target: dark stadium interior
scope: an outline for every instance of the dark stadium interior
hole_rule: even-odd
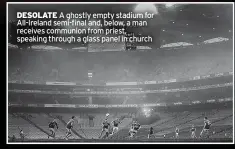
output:
[[[137,121],[142,125],[132,142],[175,142],[175,127],[180,128],[179,139],[189,141],[202,142],[206,140],[199,140],[191,139],[190,132],[192,124],[197,130],[195,136],[199,136],[204,124],[204,116],[208,117],[212,124],[208,136],[218,142],[228,141],[232,143],[233,137],[233,49],[233,4],[178,4],[170,7],[165,4],[154,4],[158,12],[150,22],[148,27],[141,29],[126,29],[136,34],[144,34],[153,36],[154,43],[139,43],[134,46],[136,50],[89,52],[89,44],[64,44],[60,43],[43,45],[37,43],[17,44],[15,38],[16,20],[15,15],[17,11],[37,11],[92,12],[132,12],[137,4],[113,4],[87,5],[83,4],[77,5],[33,5],[29,6],[25,4],[20,5],[10,4],[9,9],[8,25],[9,29],[8,44],[8,133],[9,141],[42,142],[51,141],[51,142],[80,140],[78,142],[106,142],[103,137],[98,140],[104,119],[108,118],[110,122],[118,117],[122,122],[117,133],[108,137],[108,142],[123,142],[128,141],[128,131],[133,121]],[[72,129],[73,135],[72,140],[65,140],[66,124],[72,116],[76,116],[77,121]],[[54,119],[58,121],[59,128],[56,132],[56,138],[48,139],[50,132],[47,125]],[[149,127],[154,128],[154,139],[148,139]],[[22,141],[18,126],[23,129],[25,136]],[[204,42],[210,39],[220,39],[227,39],[223,41]],[[187,42],[193,45],[187,46],[178,44],[178,42]],[[171,43],[177,43],[175,47],[163,46]],[[81,51],[74,47],[86,47]],[[117,49],[123,45],[119,45],[110,49]],[[103,47],[100,42],[94,46]],[[48,48],[52,46],[56,49]],[[140,49],[136,47],[145,47]]]

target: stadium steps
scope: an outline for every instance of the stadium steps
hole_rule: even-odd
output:
[[[224,132],[224,137],[227,137],[232,138],[233,136],[233,126],[230,125],[229,127],[225,127],[225,129],[223,126],[223,129],[219,130],[212,134],[210,135],[216,138],[221,138]]]
[[[184,113],[181,115],[175,114],[172,119],[167,120],[159,124],[155,124],[157,125],[153,126],[154,128],[159,127],[163,125],[165,126],[163,127],[170,125],[171,127],[172,123],[177,123],[175,122],[180,121],[187,118],[192,114],[190,113],[186,112],[188,113]]]
[[[177,118],[176,115],[172,114],[174,115],[170,114],[168,114],[160,117],[162,118],[158,121],[153,123],[154,124],[149,125],[149,127],[159,126],[169,122],[172,121]]]
[[[85,128],[84,130],[83,128],[83,132],[86,134],[86,138],[89,139],[98,139],[99,135],[100,135],[101,129],[97,128]]]
[[[163,124],[155,126],[154,125],[155,131],[155,136],[162,136],[166,134],[170,134],[170,133],[174,132],[175,127],[178,127],[187,124],[192,121],[195,120],[199,119],[205,116],[205,114],[193,113],[189,113],[187,112],[181,115],[177,116],[177,118],[174,118],[170,120],[165,123],[164,124],[163,122],[164,126],[160,126]],[[147,137],[148,131],[149,133],[149,128],[145,127],[147,128],[143,128],[138,131],[137,137],[141,137],[142,136]],[[213,112],[212,115],[217,113],[215,112]],[[163,127],[161,128],[159,130],[159,127]],[[199,115],[201,116],[198,116]]]
[[[44,115],[50,119],[57,119],[57,123],[59,125],[59,129],[57,130],[56,137],[57,135],[59,139],[60,138],[64,139],[66,135],[67,130],[65,129],[67,128],[63,127],[64,125],[59,119],[58,121],[57,117],[51,114],[48,114],[48,113]]]
[[[45,130],[48,130],[46,131],[50,134],[51,132],[49,130],[49,124],[53,119],[48,117],[46,114],[42,113],[38,114],[31,114],[33,117],[31,120],[37,124],[42,128]],[[60,129],[60,125],[58,124],[59,129],[57,130],[56,128],[55,133],[56,133],[55,137],[56,139],[59,138],[63,138],[65,136],[65,132],[64,134]]]
[[[164,127],[166,126],[165,125],[170,125],[174,122],[171,122],[178,118],[183,118],[191,114],[187,112],[180,115],[178,114],[175,114],[171,115],[171,118],[163,121],[155,126],[154,127]],[[121,129],[115,134],[110,138],[114,139],[125,139],[128,135],[129,129],[131,125],[131,120],[130,123],[123,128]],[[146,138],[149,130],[149,127],[152,126],[152,125],[148,126],[144,126],[138,131],[137,136],[146,136]],[[161,126],[163,125],[164,125],[164,126]]]
[[[200,114],[193,114],[188,117],[188,118],[186,117],[184,118],[185,120],[183,123],[181,118],[181,121],[178,122],[176,121],[170,124],[175,126],[171,127],[164,128],[159,131],[160,130],[154,131],[157,132],[153,135],[156,137],[163,137],[165,135],[166,135],[165,137],[168,138],[174,136],[175,133],[174,130],[175,127],[182,127],[182,129],[180,130],[180,134],[185,131],[185,134],[187,134],[187,137],[184,138],[190,137],[189,132],[191,127],[183,127],[182,126],[187,124],[192,121],[197,120],[205,116],[205,114],[205,113],[200,116],[196,116]],[[147,135],[149,131],[149,129],[145,128],[143,128],[139,130],[136,137],[139,138],[147,138]],[[212,116],[216,114],[218,114],[219,111],[214,112],[208,113],[206,115],[208,116]],[[230,114],[229,116],[222,118],[219,120],[221,121],[225,120],[232,117],[231,116]],[[220,121],[218,120],[216,120],[215,123],[217,123]],[[193,117],[193,118],[191,117],[192,115]]]
[[[220,132],[224,132],[221,130],[218,131],[218,128],[223,128],[227,126],[227,125],[222,125],[218,125],[218,122],[223,121],[232,117],[232,115],[227,115],[229,116],[226,116],[222,118],[217,118],[216,120],[212,121],[212,124],[216,124],[217,125],[212,125],[211,129],[212,131],[210,132],[215,132],[210,135],[218,134],[216,133]],[[191,127],[184,127],[186,128],[182,128],[180,131],[181,138],[183,135],[185,138],[190,137],[190,133],[191,135],[190,131]],[[172,131],[168,133],[167,132],[166,137],[173,136],[176,134],[174,133],[176,132]],[[201,125],[197,125],[195,126],[197,130],[199,129],[201,130],[203,126]],[[196,135],[198,135],[199,136],[201,131],[196,131]],[[183,134],[187,134],[187,136],[186,136]],[[230,125],[228,125],[228,126],[232,126]]]
[[[66,125],[57,117],[61,117],[61,115],[59,114],[55,114],[47,113],[46,115],[50,118],[57,119],[58,120],[57,123],[58,123],[60,132],[62,133],[60,137],[63,139],[65,139],[65,137],[67,133]],[[80,138],[76,135],[74,136],[72,137],[76,139]]]
[[[84,139],[86,138],[81,135],[77,133],[78,132],[73,129],[75,128],[72,128],[72,132],[78,137]],[[63,119],[62,117],[57,115],[57,117],[56,115],[57,119],[61,121],[66,128],[66,123]],[[49,116],[51,116],[50,113]],[[52,117],[53,117],[53,116],[52,115]]]
[[[156,134],[160,132],[160,133],[165,132],[166,132],[166,133],[170,131],[174,131],[174,128],[187,124],[192,121],[195,120],[199,119],[203,117],[204,117],[204,115],[200,115],[200,116],[190,119],[186,119],[185,117],[186,120],[177,124],[178,123],[172,123],[171,126],[167,127],[164,128],[157,131],[156,130]]]
[[[119,127],[119,129],[116,133],[111,136],[108,137],[108,139],[110,139],[121,138],[119,137],[123,138],[123,136],[119,136],[119,134],[122,134],[123,130],[125,132],[127,127],[129,127],[130,126],[132,121],[133,121],[132,118],[124,118],[123,117],[122,122]],[[105,136],[101,137],[104,138],[104,137]]]
[[[87,138],[87,136],[85,132],[84,133],[84,128],[85,128],[90,125],[89,124],[88,118],[85,117],[87,116],[77,115],[75,114],[74,116],[78,118],[79,116],[79,118],[76,124],[78,124],[78,126],[74,126],[73,129],[75,131],[84,138]],[[64,119],[65,123],[67,121],[71,118],[71,115],[69,114],[60,114],[60,115],[63,121]],[[76,137],[77,137],[81,138],[80,137],[76,135]]]
[[[226,116],[222,118],[217,118],[217,119],[212,121],[212,124],[215,124],[221,121],[223,121],[232,117],[232,115],[227,115],[229,116]],[[188,124],[188,122],[186,123],[181,123],[183,124],[179,126],[181,126],[180,134],[182,130],[183,132],[185,128],[187,131],[188,132],[189,132],[191,127],[182,127],[185,126],[187,124]],[[198,124],[200,123],[195,123],[195,121],[193,120],[198,120],[200,117],[196,118],[193,119],[189,121],[192,122],[193,122],[194,125],[197,125],[194,127],[198,126],[196,127],[200,126]],[[176,133],[174,131],[174,129],[169,132],[165,134],[167,135]],[[212,116],[216,114],[216,113],[219,114],[216,112],[211,114],[213,115]],[[177,127],[176,125],[175,127]],[[202,125],[201,127],[203,127]]]
[[[117,132],[112,136],[107,137],[110,138],[111,138],[117,134],[120,130],[124,128],[132,122],[132,120],[131,115],[130,117],[128,113],[123,113],[121,114],[110,114],[108,120],[109,122],[113,122],[112,121],[116,119],[114,118],[119,118],[119,119],[121,122],[121,124],[119,124],[119,128],[118,132]],[[102,126],[103,120],[104,122],[105,116],[103,115],[99,115],[100,120],[99,118],[98,122],[100,123],[99,125],[100,129]],[[100,137],[103,139],[105,138],[105,134],[104,134]],[[112,126],[110,129],[110,134],[112,130]],[[99,134],[100,136],[100,131]]]
[[[212,126],[211,129],[209,136],[214,138],[218,137],[223,138],[224,136],[222,133],[226,131],[227,129],[228,131],[231,130],[231,125],[223,125],[221,126]],[[188,128],[185,128],[181,130],[180,131],[179,136],[181,139],[184,138],[191,138],[191,130],[190,132],[191,127],[186,127]],[[203,126],[195,126],[196,130],[196,134],[197,138],[199,135],[200,137],[201,129]],[[174,138],[175,134],[176,133],[172,132],[168,134],[166,134],[166,138]]]
[[[226,116],[222,118],[219,118],[213,121],[212,120],[212,124],[216,123],[227,120],[228,119],[233,117],[232,113],[231,115]]]
[[[105,118],[105,114],[97,114],[92,116],[94,116],[93,123],[94,121],[94,127],[90,127],[89,124],[89,122],[88,117],[87,117],[83,115],[76,115],[76,117],[80,117],[79,120],[79,127],[74,127],[75,131],[76,131],[82,136],[85,138],[90,139],[98,139],[99,136],[101,131],[102,125],[102,123]],[[113,120],[114,120],[115,115],[111,113],[109,116],[108,120],[111,122]],[[63,117],[63,119],[69,119],[70,115],[66,114],[61,114]]]
[[[215,116],[221,112],[217,110],[216,111],[208,112],[199,113],[197,112],[192,113],[192,116],[188,118],[191,118],[189,119],[191,124],[197,125],[201,125],[203,121],[201,118],[195,118],[199,116],[197,115],[202,115],[203,117],[206,116],[210,119],[211,119]],[[182,127],[180,128],[185,127],[185,124],[186,125],[188,125],[188,123],[187,123],[180,125]],[[186,126],[187,127],[189,126],[187,126]]]
[[[64,129],[62,122],[61,124],[60,121],[56,119],[56,121],[58,125],[59,129],[58,127],[58,130],[55,131],[56,135],[55,138],[64,138],[66,133],[65,127]],[[41,114],[41,116],[42,116],[46,119],[47,123],[47,130],[48,128],[49,123],[53,120],[50,116],[47,115],[49,114],[43,114],[45,113]]]
[[[22,131],[26,134],[28,134],[30,131],[30,126],[28,125],[32,125],[30,124],[28,122],[14,114],[8,114],[8,136],[11,136],[12,138],[13,134],[16,138],[20,138],[18,126],[24,130]],[[29,135],[26,136],[29,137]],[[32,127],[34,126],[31,126],[31,128]]]
[[[13,136],[11,135],[15,135],[16,138],[20,138],[19,133],[19,129],[17,128],[18,126],[23,129],[24,135],[25,133],[25,138],[30,139],[42,139],[47,137],[48,136],[34,125],[20,116],[20,115],[24,115],[21,113],[13,114],[15,113],[8,115],[8,135]]]
[[[96,114],[98,115],[94,115],[94,120],[93,118],[94,126],[95,127],[89,127],[88,128],[89,124],[85,125],[86,126],[82,129],[79,130],[84,132],[83,133],[86,135],[87,140],[88,139],[98,139],[102,128],[102,124],[105,118],[105,114]],[[110,113],[109,118],[108,116],[108,121],[110,122],[114,120],[114,117],[118,116],[117,115],[117,114]]]
[[[47,136],[50,135],[49,133],[35,123],[29,118],[25,117],[25,115],[20,115],[21,118],[27,121],[34,126],[47,135]]]

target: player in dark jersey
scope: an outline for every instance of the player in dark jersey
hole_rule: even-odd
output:
[[[197,138],[196,135],[196,127],[195,129],[194,125],[192,125],[191,132],[191,137],[192,139]]]
[[[152,136],[153,136],[154,131],[153,133],[153,127],[150,127],[149,134],[148,135],[148,139]]]
[[[99,138],[102,137],[103,133],[104,131],[106,135],[105,134],[106,139],[109,135],[109,130],[110,124],[106,118],[102,124],[102,130],[100,134]]]
[[[206,135],[208,139],[209,137],[209,131],[211,124],[211,123],[206,116],[204,119],[204,126],[200,134],[200,139],[202,137],[205,132]]]
[[[66,125],[66,130],[67,130],[65,139],[67,140],[72,134],[71,130],[72,130],[74,122],[75,122],[75,116],[72,116],[72,117]]]
[[[118,126],[121,122],[117,117],[115,120],[111,122],[113,125],[113,127],[111,135],[112,135],[118,131]]]
[[[55,138],[55,127],[58,131],[58,125],[55,119],[53,121],[49,123],[49,129],[51,133],[52,134],[48,135],[48,140],[50,136],[54,138]]]
[[[176,126],[175,133],[175,138],[179,138],[179,130]]]
[[[141,127],[141,125],[136,121],[135,120],[132,124],[131,128],[129,132],[130,138],[132,138],[136,135],[138,131]]]

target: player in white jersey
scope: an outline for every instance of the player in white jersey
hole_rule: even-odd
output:
[[[197,138],[196,135],[196,127],[195,129],[194,125],[192,125],[191,132],[191,137],[192,139]]]
[[[176,139],[179,138],[179,128],[176,127],[175,132],[175,137]]]

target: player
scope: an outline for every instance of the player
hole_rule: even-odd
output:
[[[134,128],[135,122],[136,121],[133,121],[130,128],[129,133],[128,133],[130,138],[133,137]]]
[[[110,113],[107,113],[105,119],[108,120],[109,114]]]
[[[176,139],[179,138],[179,130],[176,126],[175,133],[175,137]]]
[[[75,122],[75,116],[72,116],[72,117],[69,121],[66,126],[66,130],[67,130],[65,139],[67,140],[72,134],[71,130],[72,130],[74,122]]]
[[[200,134],[200,139],[205,132],[206,135],[208,139],[209,137],[209,131],[211,124],[211,123],[208,119],[206,116],[204,119],[204,126]]]
[[[51,133],[52,134],[48,135],[48,140],[50,136],[54,138],[55,138],[55,127],[58,131],[58,125],[55,119],[53,121],[49,123],[49,129]]]
[[[113,125],[113,127],[111,135],[112,135],[118,131],[118,126],[121,122],[117,117],[115,120],[111,122]]]
[[[23,133],[23,129],[18,126],[19,131],[19,135],[22,141],[24,140],[25,136],[24,131]]]
[[[141,127],[142,126],[138,123],[136,122],[138,121],[134,121],[132,124],[131,128],[129,132],[130,138],[133,138]]]
[[[149,134],[148,135],[148,139],[152,136],[153,136],[154,131],[153,133],[153,127],[150,127]]]
[[[100,134],[99,138],[102,137],[103,133],[104,131],[106,135],[105,134],[106,139],[109,135],[109,130],[110,124],[107,119],[105,119],[102,125],[103,125],[102,128],[102,130]]]
[[[191,132],[191,137],[192,139],[197,138],[196,135],[196,127],[195,129],[194,125],[192,125]]]

